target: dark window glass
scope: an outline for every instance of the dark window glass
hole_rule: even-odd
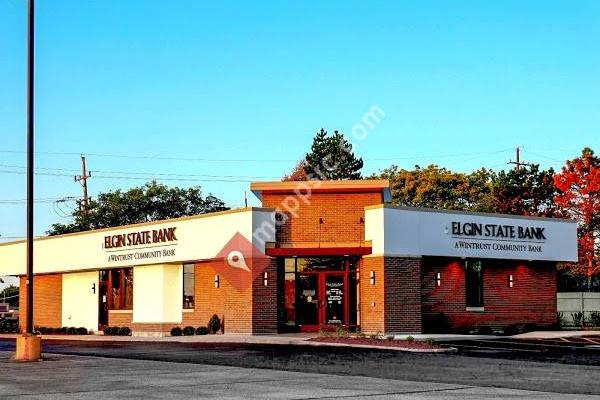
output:
[[[185,264],[183,267],[183,309],[194,309],[195,282],[195,264]]]
[[[483,273],[482,262],[479,260],[467,260],[465,263],[465,278],[466,300],[466,307],[484,307],[483,298]]]
[[[133,268],[127,268],[123,269],[113,269],[101,272],[101,279],[108,278],[107,287],[107,291],[109,296],[108,301],[108,309],[113,310],[131,310],[133,307]]]
[[[285,258],[284,271],[284,324],[288,326],[296,326],[296,274],[295,272],[296,268],[295,263],[296,259],[292,258]]]

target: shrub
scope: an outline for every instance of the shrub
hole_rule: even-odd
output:
[[[506,327],[505,327],[503,331],[504,335],[511,336],[521,333],[517,324],[513,324]]]
[[[592,325],[597,327],[600,326],[600,312],[596,311],[592,312],[591,312],[589,317],[589,321]]]
[[[108,336],[111,335],[113,335],[113,328],[109,326],[108,326],[103,329],[103,333]]]
[[[77,334],[77,329],[74,327],[69,327],[68,329],[67,327],[66,334],[70,335],[74,335]]]
[[[477,331],[479,335],[492,335],[493,333],[493,331],[491,327],[487,326],[482,326],[478,328]]]
[[[388,335],[387,337],[386,335],[386,340],[391,342],[392,341],[394,340],[394,336],[392,335]]]
[[[215,334],[220,330],[221,326],[221,322],[219,318],[215,313],[210,319],[207,325],[208,330],[211,334]]]
[[[341,325],[337,325],[335,331],[335,335],[338,337],[345,338],[349,337],[349,332],[346,328]]]
[[[59,327],[61,328],[57,328],[56,333],[59,334],[65,334],[67,333],[67,329],[69,328],[65,327]]]
[[[118,329],[118,335],[121,336],[130,336],[131,334],[131,329],[128,327],[123,327],[119,328],[115,328],[113,329]]]
[[[195,328],[191,326],[187,326],[183,328],[182,332],[184,336],[193,336],[195,333]]]
[[[566,321],[563,312],[557,312],[557,323],[558,327],[562,327],[566,325]]]
[[[414,342],[415,338],[414,337],[409,335],[409,336],[406,337],[406,341],[410,343]]]
[[[198,327],[195,332],[196,335],[205,335],[209,334],[209,331],[207,327],[203,326],[199,327]]]
[[[575,313],[571,313],[571,316],[573,321],[573,325],[576,326],[583,326],[585,322],[585,320],[583,312],[573,312]]]
[[[80,328],[76,328],[76,333],[79,335],[86,335],[88,334],[88,330],[84,327],[78,327]]]
[[[173,327],[170,332],[171,336],[182,336],[183,332],[181,328],[179,327]]]
[[[356,330],[356,337],[359,338],[365,338],[366,336],[366,335],[360,328]]]
[[[434,345],[435,342],[434,341],[432,338],[427,338],[425,342],[427,342],[425,343],[431,346]]]

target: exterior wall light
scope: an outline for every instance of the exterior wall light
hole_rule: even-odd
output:
[[[266,288],[268,285],[268,272],[264,272],[263,277],[263,284]]]
[[[220,277],[217,273],[214,277],[214,286],[215,288],[219,288],[220,286]]]
[[[435,282],[436,286],[439,287],[441,286],[441,273],[439,272],[436,273]]]
[[[508,279],[508,284],[509,288],[513,288],[514,281],[513,280],[513,275],[511,274],[509,274]]]
[[[375,285],[375,279],[376,279],[375,275],[375,271],[370,271],[370,283],[371,285]]]

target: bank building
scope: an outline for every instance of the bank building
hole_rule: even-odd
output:
[[[97,332],[108,326],[129,327],[135,336],[166,336],[174,326],[205,326],[214,313],[221,318],[225,333],[260,334],[316,331],[322,327],[341,326],[369,333],[420,333],[473,326],[501,330],[516,324],[533,324],[540,328],[556,323],[556,263],[577,260],[577,224],[571,220],[392,206],[389,185],[387,180],[359,180],[355,181],[259,182],[250,185],[262,206],[35,239],[34,325],[41,327],[83,327]],[[25,316],[25,242],[0,243],[0,274],[21,277],[20,313]]]

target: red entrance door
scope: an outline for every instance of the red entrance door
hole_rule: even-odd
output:
[[[321,271],[302,273],[299,277],[299,289],[298,320],[301,331],[309,332],[316,331],[322,326],[329,326],[348,325],[349,310],[348,281],[348,273],[345,271]]]

